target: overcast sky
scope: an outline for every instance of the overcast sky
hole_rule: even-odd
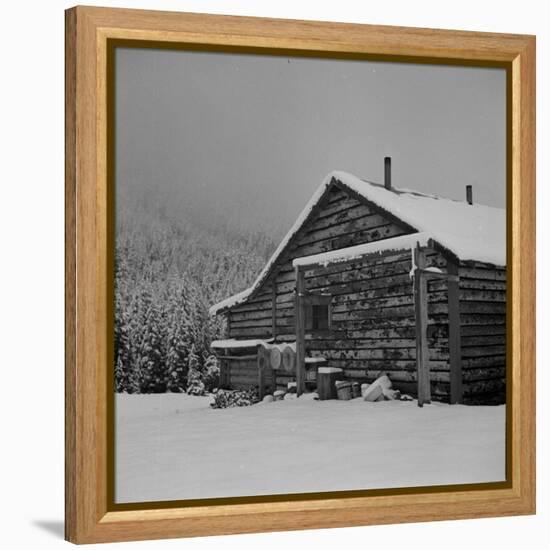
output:
[[[383,182],[383,156],[392,156],[393,185],[458,199],[465,199],[465,186],[472,183],[475,202],[505,208],[505,148],[506,78],[504,70],[371,62],[139,49],[117,49],[116,60],[116,183],[120,203],[128,196],[142,193],[190,208],[205,221],[223,218],[254,229],[270,230],[278,238],[286,231],[327,173],[338,168],[372,181]]]

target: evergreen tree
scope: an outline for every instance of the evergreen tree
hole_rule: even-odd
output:
[[[188,358],[188,370],[187,389],[187,393],[191,395],[204,395],[205,391],[205,385],[203,381],[199,367],[198,355],[195,352],[194,344],[191,348]]]
[[[130,204],[117,215],[115,266],[115,353],[113,358],[116,391],[133,393],[172,392],[188,391],[200,393],[214,389],[217,385],[218,370],[216,358],[211,355],[210,346],[212,340],[225,336],[225,321],[221,316],[209,317],[208,310],[210,305],[249,286],[255,278],[274,248],[274,243],[266,237],[233,232],[223,225],[208,227],[191,216],[183,216],[167,207],[156,213],[148,201]]]

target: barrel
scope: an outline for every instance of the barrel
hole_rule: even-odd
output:
[[[277,370],[281,369],[282,359],[282,355],[280,347],[278,345],[274,345],[271,347],[270,354],[270,362],[272,369]]]
[[[295,351],[291,345],[284,345],[282,352],[282,362],[283,370],[288,373],[294,373],[296,366],[296,355]]]
[[[352,386],[350,382],[344,381],[336,381],[335,384],[338,400],[350,400],[352,397]]]

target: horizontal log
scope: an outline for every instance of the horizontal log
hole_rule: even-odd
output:
[[[332,314],[357,311],[368,309],[371,310],[381,308],[387,309],[405,305],[413,305],[414,301],[412,293],[407,295],[382,297],[380,298],[365,298],[354,300],[350,300],[343,303],[338,301],[334,300],[332,308]]]
[[[320,280],[310,284],[307,289],[312,291],[327,292],[334,296],[374,289],[380,289],[389,288],[393,286],[411,284],[411,279],[406,271],[396,275],[387,275],[376,278],[358,278],[348,281],[341,281],[329,282],[325,280]]]
[[[474,395],[470,396],[467,395],[463,396],[463,405],[490,405],[492,406],[505,404],[506,400],[506,394],[505,390],[503,391],[484,393],[478,393]]]
[[[335,214],[346,210],[352,207],[359,206],[361,203],[356,199],[349,196],[346,196],[339,199],[330,202],[326,205],[322,205],[315,219],[320,219],[331,216]]]
[[[356,242],[356,238],[360,239],[370,235],[375,230],[380,230],[385,231],[385,228],[389,226],[387,219],[379,215],[376,214],[372,215],[368,215],[322,229],[310,232],[305,237],[300,240],[300,247],[307,245],[332,239],[342,239],[346,237],[354,239],[352,242]]]
[[[242,321],[236,320],[231,319],[230,324],[230,329],[243,328],[248,328],[267,327],[272,327],[271,319],[266,319],[246,320]]]
[[[449,350],[450,349],[436,346],[428,346],[428,356],[430,361],[443,362],[449,362]]]
[[[382,278],[391,277],[398,275],[407,275],[409,282],[410,282],[411,257],[393,261],[383,262],[379,264],[369,265],[352,270],[341,271],[330,273],[322,273],[306,278],[306,287],[313,287],[366,280],[370,281]]]
[[[333,340],[329,339],[322,341],[314,341],[308,340],[307,345],[309,349],[323,350],[325,349],[342,350],[365,349],[407,348],[416,349],[416,344],[414,339],[402,339],[398,338],[388,339],[375,338],[373,339],[351,339]]]
[[[322,356],[327,358],[331,362],[334,360],[368,360],[372,359],[379,360],[412,360],[416,358],[416,348],[404,348],[358,349],[334,349],[326,348],[322,350]],[[309,348],[311,352],[318,350],[315,348]]]
[[[463,290],[459,290],[459,298],[461,302],[476,302],[489,304],[497,302],[499,303],[506,302],[506,293],[499,291],[485,291],[479,290],[465,289]],[[447,289],[442,291],[430,291],[428,297],[430,302],[442,302],[448,300],[448,293]]]
[[[463,338],[471,336],[477,336],[482,337],[490,335],[506,335],[506,324],[498,324],[496,325],[475,325],[461,326],[461,337]]]
[[[481,279],[459,279],[459,287],[462,291],[467,289],[483,291],[484,290],[506,292],[506,281],[501,281]],[[447,281],[439,279],[435,279],[429,282],[431,288],[435,291],[440,290],[444,290],[447,286]]]
[[[353,339],[396,338],[410,339],[415,340],[415,326],[391,326],[386,328],[354,329],[347,331],[348,336]]]
[[[295,341],[296,337],[295,333],[291,332],[289,332],[289,329],[283,327],[282,329],[277,331],[277,339],[280,341],[291,342]]]
[[[461,312],[460,316],[460,320],[461,326],[474,325],[480,326],[483,325],[506,325],[506,316],[501,314],[474,314],[470,313],[466,314]]]
[[[234,328],[229,325],[229,337],[237,339],[244,339],[252,337],[263,338],[271,338],[272,334],[271,327],[248,327],[243,329],[239,328]]]
[[[295,271],[290,261],[283,266],[279,270],[278,268],[275,278],[278,285],[285,282],[295,281]]]
[[[410,270],[411,254],[410,250],[406,249],[401,251],[390,250],[383,254],[378,254],[367,257],[360,257],[351,261],[339,263],[330,264],[326,266],[322,265],[316,265],[305,269],[304,274],[306,279],[343,273],[357,272],[359,270],[368,268],[373,269],[385,264],[392,264],[398,262],[408,262],[404,264],[407,271]]]
[[[319,216],[308,225],[307,232],[309,234],[325,230],[328,228],[333,227],[354,221],[366,217],[375,217],[386,223],[389,221],[376,213],[363,204],[356,203],[346,208],[330,214],[322,210],[319,212]],[[379,221],[376,225],[380,225]]]
[[[488,335],[462,336],[461,339],[461,343],[462,347],[479,346],[497,345],[506,346],[506,334],[490,334]]]
[[[506,354],[506,345],[494,345],[484,344],[486,345],[468,346],[462,345],[461,354],[463,358],[484,357],[496,356],[501,356]]]
[[[412,284],[391,285],[380,288],[370,288],[357,292],[333,295],[332,300],[333,305],[352,303],[363,300],[368,300],[384,298],[397,298],[411,296],[413,291]]]
[[[477,381],[497,379],[505,379],[506,375],[506,366],[497,366],[499,367],[480,368],[468,369],[463,372],[463,379],[465,382],[472,381]]]
[[[390,238],[404,234],[404,230],[394,224],[389,224],[373,229],[358,231],[351,234],[338,237],[321,240],[314,243],[302,245],[298,242],[291,248],[291,252],[294,257],[299,257],[311,255],[348,247],[364,243],[367,243]]]
[[[231,309],[231,313],[238,313],[251,311],[255,311],[270,310],[272,306],[272,302],[270,298],[269,300],[253,301],[247,302],[238,306],[236,306]]]
[[[332,318],[333,323],[332,328],[335,330],[347,330],[351,331],[360,330],[385,329],[390,328],[415,327],[415,319],[411,316],[403,317],[389,319],[384,317],[376,318],[353,320],[345,319],[339,320]]]
[[[245,321],[263,321],[272,319],[273,310],[271,308],[264,310],[254,310],[243,312],[230,312],[229,317],[231,323],[239,323]],[[294,310],[292,305],[286,305],[277,307],[276,311],[276,315],[278,319],[294,318]]]
[[[272,318],[272,312],[271,307],[270,309],[260,310],[251,310],[243,312],[237,311],[230,311],[229,318],[231,323],[236,323],[248,320],[263,320]]]
[[[233,361],[227,364],[227,368],[233,373],[239,373],[243,374],[250,373],[257,373],[257,364],[255,361],[246,363],[242,362]]]
[[[461,314],[489,314],[493,315],[506,313],[506,303],[496,302],[483,302],[465,301],[461,301],[460,306],[460,310]]]
[[[332,328],[328,334],[306,334],[306,340],[313,342],[318,341],[341,340],[352,340],[359,341],[363,339],[367,340],[385,338],[402,338],[415,339],[415,332],[414,328],[410,327],[380,328],[368,328],[362,329],[357,327],[355,321],[351,330]]]
[[[463,392],[465,396],[472,396],[478,394],[483,394],[500,392],[504,393],[506,389],[506,384],[505,380],[499,379],[492,380],[486,380],[480,381],[470,382],[463,384]]]
[[[329,366],[341,368],[359,368],[363,366],[366,368],[388,371],[399,370],[414,370],[416,373],[416,361],[406,360],[395,360],[391,359],[377,360],[372,360],[366,361],[362,359],[360,360],[348,359],[344,360],[336,359],[329,360]],[[446,370],[449,364],[445,361],[430,361],[430,368],[434,370]]]
[[[229,324],[231,330],[246,328],[272,327],[271,318],[263,318],[261,319],[231,320]],[[285,326],[294,326],[294,316],[288,316],[282,317],[278,317],[277,323],[282,327]]]
[[[464,260],[466,261],[461,261],[460,265],[461,267],[479,269],[495,270],[503,273],[507,273],[507,269],[506,266],[499,266],[492,263],[474,261],[470,260]]]
[[[428,316],[447,315],[448,313],[448,303],[446,302],[440,302],[432,303],[428,302]]]
[[[459,269],[459,276],[460,280],[465,279],[491,280],[494,281],[506,281],[506,272],[502,270],[492,269],[476,268],[464,267],[460,266]]]
[[[490,290],[468,289],[460,289],[459,296],[461,301],[467,301],[486,302],[490,303],[495,302],[506,302],[506,292],[501,290]]]
[[[416,360],[416,347],[390,348],[372,348],[336,349],[328,347],[322,348],[315,346],[309,346],[308,349],[311,353],[321,352],[322,355],[331,361],[336,360]],[[444,366],[445,370],[448,368],[447,364],[449,357],[449,351],[438,348],[429,348],[429,360],[435,362],[439,365]]]
[[[506,356],[501,356],[479,357],[467,358],[462,359],[462,369],[464,370],[473,368],[492,367],[506,366]]]
[[[402,318],[414,318],[414,306],[412,305],[386,308],[367,309],[363,309],[351,311],[337,312],[333,312],[332,319],[334,323],[342,322],[373,319],[380,319],[387,322]]]

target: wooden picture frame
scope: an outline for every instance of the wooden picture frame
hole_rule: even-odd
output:
[[[224,534],[527,514],[535,513],[535,40],[533,36],[238,17],[87,7],[76,7],[66,11],[66,536],[74,544]],[[109,466],[112,457],[109,401],[112,345],[108,336],[112,326],[109,315],[112,290],[111,272],[113,259],[108,220],[112,201],[109,150],[112,145],[108,129],[109,105],[108,84],[112,68],[108,58],[116,40],[155,43],[157,47],[264,52],[439,64],[495,66],[507,69],[508,119],[507,162],[508,182],[508,287],[507,482],[497,486],[371,491],[362,496],[290,496],[272,500],[202,503],[179,506],[119,508],[112,505]]]

